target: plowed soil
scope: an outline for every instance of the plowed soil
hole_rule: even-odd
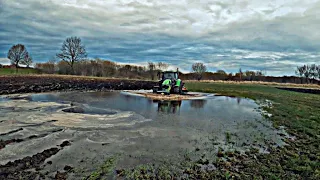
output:
[[[128,90],[151,89],[157,83],[152,81],[135,80],[113,79],[102,78],[88,77],[77,76],[47,75],[22,75],[20,76],[0,76],[0,95],[8,94],[25,93],[53,92],[54,91],[98,91],[121,90]]]

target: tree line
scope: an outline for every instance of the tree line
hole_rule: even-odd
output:
[[[144,79],[150,79],[154,80],[160,71],[168,70],[169,64],[162,62],[155,63],[150,61],[146,66],[142,66],[125,64],[125,65],[116,63],[108,60],[103,60],[98,58],[92,59],[87,58],[87,53],[85,47],[79,37],[68,37],[62,44],[61,51],[55,55],[61,61],[50,60],[44,63],[36,63],[35,68],[40,70],[44,73],[53,74],[63,74],[87,76],[133,78]],[[207,68],[204,63],[198,62],[191,65],[192,72],[185,74],[180,73],[180,77],[184,79],[194,79],[201,80],[201,79],[214,80],[259,81],[268,79],[262,77],[266,76],[260,71],[243,71],[240,68],[238,73],[228,73],[223,70],[219,70],[215,72],[207,72]],[[25,65],[28,67],[32,64],[32,59],[24,45],[18,44],[11,47],[8,52],[8,58],[17,70],[20,64]],[[320,79],[320,66],[314,64],[312,65],[305,65],[297,67],[296,74],[301,77],[301,83],[303,83],[303,78],[305,78],[308,84],[310,78],[316,79]]]
[[[41,70],[41,72],[49,74],[56,74],[75,75],[86,76],[107,77],[125,78],[138,79],[155,79],[158,72],[166,70],[169,65],[163,62],[154,63],[150,61],[147,66],[142,66],[126,64],[120,64],[108,60],[104,60],[99,58],[93,59],[87,59],[87,58],[79,61],[75,61],[72,66],[65,61],[60,61],[56,62],[52,60],[48,62],[42,63],[37,63],[34,68]]]

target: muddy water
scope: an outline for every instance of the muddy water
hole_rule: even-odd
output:
[[[44,171],[48,171],[53,176],[53,172],[61,171],[66,164],[75,167],[75,172],[71,177],[76,179],[87,175],[101,165],[106,158],[116,155],[119,157],[117,164],[117,168],[124,168],[146,163],[161,163],[165,161],[179,161],[186,151],[192,151],[196,148],[207,149],[208,145],[204,142],[215,141],[210,143],[213,149],[219,147],[228,147],[233,149],[244,150],[253,146],[258,147],[263,151],[265,142],[272,142],[276,144],[282,144],[281,138],[269,122],[263,119],[258,109],[258,105],[252,100],[219,96],[205,96],[207,98],[178,101],[155,101],[126,93],[114,92],[90,92],[64,93],[40,94],[0,97],[0,139],[4,140],[15,139],[22,139],[23,141],[9,144],[1,150],[0,159],[1,164],[35,154],[49,148],[56,146],[66,140],[71,141],[71,146],[65,148],[57,154],[46,160],[53,162],[44,166]],[[76,109],[76,112],[63,112],[71,108]]]

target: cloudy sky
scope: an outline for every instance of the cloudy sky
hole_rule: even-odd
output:
[[[195,62],[203,62],[211,72],[220,69],[235,73],[240,67],[244,70],[261,70],[266,71],[268,75],[292,75],[296,66],[303,64],[320,63],[320,0],[181,0],[44,0],[0,0],[0,63],[5,63],[8,50],[14,44],[21,43],[25,45],[32,56],[35,62],[43,62],[53,58],[60,48],[66,37],[75,36],[81,37],[90,58],[103,58],[123,63],[144,64],[149,61],[170,63],[173,67],[179,66],[182,71],[187,72],[191,70],[191,64]]]

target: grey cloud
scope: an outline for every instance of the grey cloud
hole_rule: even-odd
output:
[[[0,64],[5,65],[9,65],[10,64],[10,60],[6,58],[0,58]]]
[[[319,14],[320,2],[294,0],[285,2],[274,0],[268,1],[211,1],[207,0],[199,1],[145,1],[129,3],[122,1],[96,1],[78,0],[76,5],[72,1],[58,0],[46,0],[42,1],[30,0],[13,1],[9,0],[2,0],[0,6],[0,57],[6,57],[7,50],[15,43],[24,43],[36,61],[46,61],[57,53],[66,37],[73,36],[81,37],[86,47],[90,57],[99,57],[114,60],[119,62],[142,63],[149,61],[164,61],[189,71],[192,63],[197,61],[206,63],[211,70],[223,69],[235,72],[240,67],[247,69],[263,69],[280,74],[292,74],[296,65],[303,63],[310,63],[319,62],[320,38],[319,30],[320,26],[317,22]]]

